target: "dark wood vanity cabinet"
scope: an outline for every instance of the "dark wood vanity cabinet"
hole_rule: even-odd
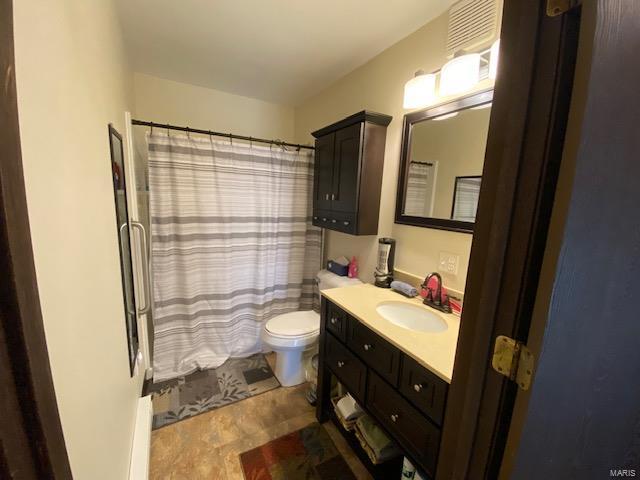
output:
[[[313,225],[355,235],[377,235],[381,187],[386,137],[386,129],[392,118],[386,115],[367,111],[363,111],[312,133],[316,139],[313,204]]]
[[[444,412],[449,384],[370,329],[364,324],[330,301],[322,297],[317,415],[320,422],[333,418],[331,399],[331,379],[333,375],[351,393],[368,414],[372,416],[413,462],[432,479],[435,475]],[[383,475],[376,475],[375,467],[367,464],[375,478],[388,478],[388,472]],[[349,435],[339,427],[342,434]]]

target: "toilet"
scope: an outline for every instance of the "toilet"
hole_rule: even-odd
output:
[[[320,325],[320,315],[311,310],[286,313],[275,317],[267,321],[262,331],[262,339],[265,345],[276,353],[276,362],[275,375],[282,386],[294,386],[305,382],[305,374],[303,364],[303,358],[304,352],[311,350],[317,345]],[[318,284],[319,291],[326,289],[361,284],[360,280],[336,275],[326,270],[321,270],[316,277]]]

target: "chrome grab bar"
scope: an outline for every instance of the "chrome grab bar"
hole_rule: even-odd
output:
[[[140,315],[148,313],[150,310],[151,305],[150,296],[150,275],[148,257],[148,247],[146,231],[144,227],[140,222],[132,221],[130,225],[139,230],[142,241],[141,249],[142,253],[141,261],[143,270],[142,275],[142,282],[144,302],[144,306],[138,307],[138,312]]]

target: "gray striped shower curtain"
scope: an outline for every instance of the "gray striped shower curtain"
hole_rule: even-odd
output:
[[[313,156],[309,150],[292,151],[277,147],[262,146],[154,132],[148,135],[153,287],[154,349],[154,381],[160,381],[189,373],[197,369],[217,367],[230,357],[240,357],[261,351],[260,331],[267,320],[278,314],[315,308],[317,304],[315,277],[320,265],[320,230],[310,224],[313,170]]]

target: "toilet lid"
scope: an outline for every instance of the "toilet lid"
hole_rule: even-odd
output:
[[[300,336],[318,332],[320,324],[320,318],[319,314],[313,311],[298,311],[276,316],[268,321],[265,326],[266,330],[275,335],[284,336]]]

